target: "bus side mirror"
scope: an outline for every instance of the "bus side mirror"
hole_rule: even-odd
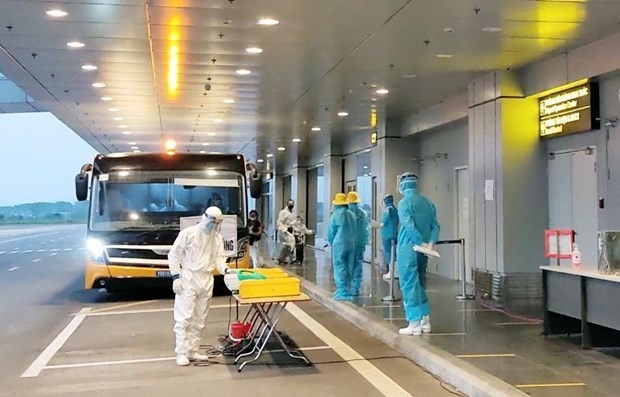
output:
[[[88,197],[88,172],[92,170],[92,164],[85,164],[81,169],[79,174],[76,175],[75,180],[76,197],[78,201],[85,201]]]
[[[257,199],[261,197],[262,191],[262,183],[260,175],[258,172],[254,172],[249,175],[249,181],[250,195],[252,198]]]
[[[76,197],[78,201],[84,201],[87,199],[88,195],[88,181],[87,174],[77,174],[75,178]]]

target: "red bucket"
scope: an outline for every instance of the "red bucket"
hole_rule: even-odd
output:
[[[229,337],[234,341],[240,341],[246,338],[250,332],[251,324],[249,323],[235,322],[230,325],[229,333]]]

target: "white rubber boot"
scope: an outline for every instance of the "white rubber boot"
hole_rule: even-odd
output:
[[[424,316],[421,322],[421,328],[423,333],[431,333],[431,326],[430,319],[430,315],[425,315],[427,316]]]
[[[202,354],[197,352],[193,352],[189,353],[187,357],[188,357],[189,361],[207,361],[210,357],[207,355]]]
[[[411,323],[410,321],[408,327],[400,329],[399,332],[400,335],[411,335],[418,336],[422,334],[422,329],[421,322],[419,321],[412,321]]]
[[[177,354],[176,358],[176,362],[178,366],[187,366],[191,363],[190,362],[188,358],[187,355],[183,354]]]

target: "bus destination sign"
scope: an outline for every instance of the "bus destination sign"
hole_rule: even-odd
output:
[[[596,83],[588,83],[550,95],[539,99],[539,120],[540,130],[539,132],[541,137],[551,137],[588,131],[600,128],[599,109],[598,87]]]

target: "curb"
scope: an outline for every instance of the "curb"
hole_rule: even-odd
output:
[[[487,373],[480,369],[429,343],[421,338],[404,337],[399,335],[397,327],[384,322],[378,317],[350,303],[335,301],[329,292],[302,278],[286,268],[276,265],[270,265],[281,269],[290,275],[301,279],[301,285],[304,292],[314,300],[398,352],[460,391],[470,397],[525,397],[529,395],[498,378]]]

